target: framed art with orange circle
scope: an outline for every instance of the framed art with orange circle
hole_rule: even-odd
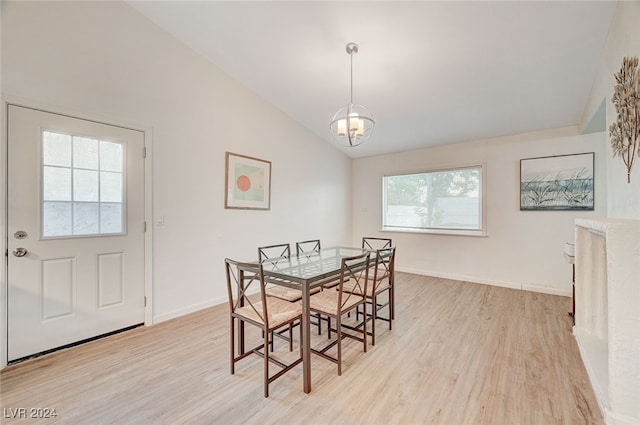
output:
[[[225,181],[225,208],[232,209],[246,209],[269,210],[270,206],[271,162],[264,160],[234,153],[226,152]]]

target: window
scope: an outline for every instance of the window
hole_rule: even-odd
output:
[[[47,131],[42,131],[42,237],[59,237],[119,234],[124,234],[124,196],[123,179],[124,149],[121,143]]]
[[[413,174],[391,175],[383,177],[383,230],[391,230],[470,235],[484,235],[483,176],[483,165],[423,172]]]

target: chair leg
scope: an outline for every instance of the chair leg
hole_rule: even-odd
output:
[[[299,342],[300,349],[299,347],[300,354],[300,358],[304,357],[303,356],[303,332],[302,319],[300,319],[299,334],[299,338],[300,344]]]
[[[234,369],[235,363],[235,332],[234,319],[235,318],[231,317],[230,322],[230,373],[233,375],[235,372],[235,367]]]
[[[390,292],[389,290],[390,304],[390,317],[392,320],[395,319],[395,289],[394,291],[395,286],[394,282],[392,282]]]
[[[268,399],[269,393],[269,349],[268,351],[269,345],[269,332],[264,331],[264,349],[263,347],[264,355],[263,357],[264,361],[264,397]],[[273,345],[273,337],[271,342]]]
[[[341,317],[339,313],[336,319],[337,332],[336,330],[337,338],[337,357],[338,375],[341,376],[342,352],[341,347],[342,349],[342,338],[341,321]],[[329,317],[329,321],[330,323],[330,319]],[[330,327],[329,325],[329,329],[331,329]]]
[[[392,320],[393,322],[395,312],[394,311],[394,302],[393,291],[393,287],[391,287],[388,292],[389,312],[389,319],[390,317],[389,324],[389,330],[392,330]]]
[[[366,302],[364,302],[363,305],[363,317],[364,321],[363,328],[363,350],[365,354],[367,351],[367,321]],[[374,326],[375,324],[375,319],[374,321]]]
[[[372,313],[371,317],[372,321],[372,329],[371,333],[372,339],[372,346],[375,346],[375,331],[376,327],[377,311],[377,298],[374,291],[374,293],[372,299]],[[366,328],[366,323],[367,321],[365,319],[365,330]],[[365,304],[365,311],[366,309],[366,302]]]
[[[290,324],[289,327],[289,351],[292,352],[293,350],[293,324]],[[300,325],[301,327],[301,324]]]

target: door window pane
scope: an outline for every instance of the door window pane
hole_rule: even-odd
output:
[[[101,233],[123,233],[123,226],[122,217],[123,217],[121,204],[108,204],[102,203],[100,206],[100,223]]]
[[[45,166],[43,169],[43,200],[48,201],[71,201],[71,188],[72,186],[70,169],[66,168],[52,167]]]
[[[98,203],[74,203],[74,212],[73,227],[74,235],[84,235],[100,233],[99,228]]]
[[[104,141],[100,141],[100,169],[104,171],[110,171],[123,172],[123,146],[119,143]]]
[[[50,131],[43,131],[43,165],[56,165],[69,167],[71,164],[71,136],[65,134],[49,132]]]
[[[98,189],[99,191],[99,174],[97,171],[81,170],[74,169],[73,173],[74,177],[73,187],[74,201],[98,202],[99,198]]]
[[[100,174],[100,200],[103,202],[122,202],[122,173],[102,172]]]
[[[80,137],[73,137],[73,164],[74,168],[98,169],[98,140]]]
[[[121,143],[59,133],[42,131],[42,237],[80,236],[110,234],[123,234],[125,229],[124,214],[124,162],[124,147]]]
[[[64,236],[72,234],[72,217],[71,204],[67,202],[43,202],[43,229],[42,231],[44,236]]]

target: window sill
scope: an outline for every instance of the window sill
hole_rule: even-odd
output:
[[[419,229],[413,228],[391,227],[383,227],[380,232],[408,233],[441,235],[456,236],[488,237],[488,236],[485,230],[475,230],[441,229]]]

